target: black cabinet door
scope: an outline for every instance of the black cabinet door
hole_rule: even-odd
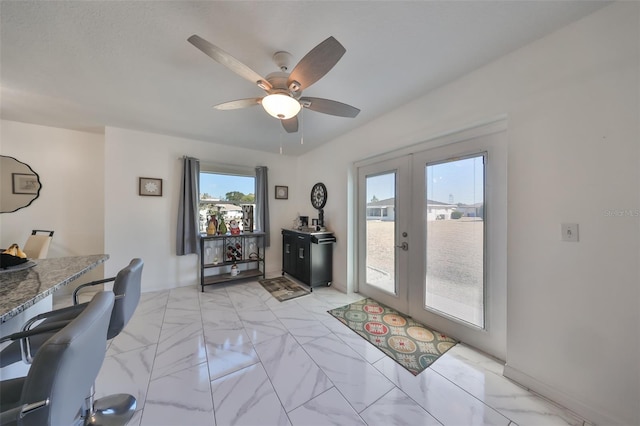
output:
[[[311,243],[310,237],[306,235],[298,235],[296,239],[297,258],[296,261],[296,277],[302,281],[308,284],[311,282]]]
[[[296,256],[297,258],[296,250],[295,237],[289,233],[283,233],[282,260],[282,270],[287,273],[291,275],[295,275]]]
[[[311,264],[309,265],[310,273],[308,284],[312,286],[321,285],[325,285],[332,281],[332,244],[310,244],[311,254]]]

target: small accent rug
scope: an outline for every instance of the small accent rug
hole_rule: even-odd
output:
[[[367,298],[354,303],[327,311],[329,313],[355,332],[393,359],[414,375],[417,375],[425,369],[458,342],[415,321],[409,317],[394,310],[370,298]]]
[[[311,293],[300,285],[291,281],[285,277],[277,277],[275,278],[265,279],[259,280],[259,283],[274,297],[281,302],[309,294]]]

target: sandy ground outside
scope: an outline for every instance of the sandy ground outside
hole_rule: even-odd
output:
[[[463,218],[458,220],[441,220],[428,222],[426,298],[428,306],[477,325],[482,325],[483,309],[483,221],[469,218]],[[394,221],[367,221],[367,282],[390,292],[393,288],[394,264]]]

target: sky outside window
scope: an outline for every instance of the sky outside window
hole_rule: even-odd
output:
[[[200,175],[200,193],[203,194],[207,193],[215,199],[224,199],[227,193],[236,191],[241,192],[246,195],[255,193],[255,177],[251,176],[245,176],[221,174],[209,173],[202,172]]]
[[[483,192],[481,182],[483,182],[483,157],[480,156],[433,165],[427,168],[427,198],[432,201],[437,201],[449,204],[471,204],[483,202]],[[385,174],[367,180],[367,194],[381,200],[393,197],[395,181],[394,174]],[[479,185],[469,185],[469,182],[477,182]]]

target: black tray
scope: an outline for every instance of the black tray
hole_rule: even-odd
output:
[[[1,258],[0,261],[0,268],[4,269],[5,268],[12,267],[28,262],[29,259],[11,255],[9,254],[4,253],[0,253]]]

